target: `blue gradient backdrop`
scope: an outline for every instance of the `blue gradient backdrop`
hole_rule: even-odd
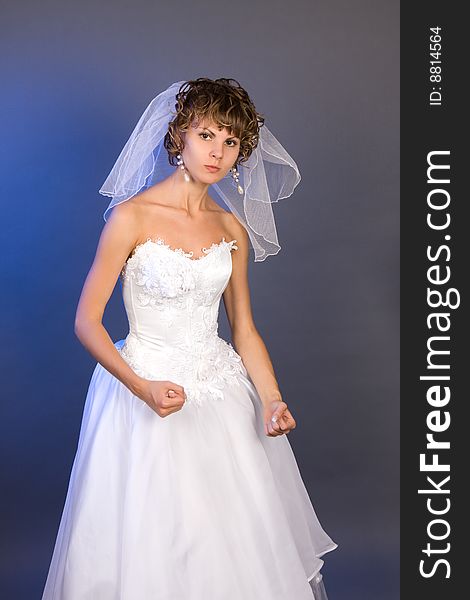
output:
[[[298,162],[303,178],[293,197],[275,206],[281,252],[264,263],[249,264],[254,317],[269,349],[284,396],[299,423],[289,437],[321,523],[340,547],[325,557],[324,574],[330,600],[394,600],[398,598],[399,488],[398,479],[399,301],[399,102],[399,6],[397,1],[304,0],[222,3],[216,0],[157,2],[26,1],[1,3],[1,177],[2,221],[1,234],[2,396],[0,422],[1,476],[1,599],[39,600],[50,560],[76,446],[84,401],[94,362],[72,333],[78,296],[95,252],[107,200],[96,193],[149,100],[173,81],[203,76],[232,76],[246,87],[271,129]],[[127,335],[126,320],[118,285],[107,309],[104,322],[114,341]],[[221,310],[221,334],[229,336],[225,316]]]

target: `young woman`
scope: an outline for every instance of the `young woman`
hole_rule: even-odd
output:
[[[97,361],[87,394],[76,457],[42,600],[324,600],[326,595],[320,571],[323,554],[337,547],[320,525],[305,488],[286,434],[297,425],[280,391],[267,349],[253,322],[247,273],[250,241],[258,261],[279,250],[271,203],[290,195],[300,179],[296,164],[268,130],[245,90],[234,79],[201,79],[173,84],[149,104],[100,192],[112,196],[96,255],[79,300],[75,325],[76,336]],[[126,339],[113,343],[102,323],[104,309],[119,278],[130,329]],[[218,335],[218,310],[222,297],[231,329],[233,346]],[[223,209],[208,193],[211,186],[230,210]]]

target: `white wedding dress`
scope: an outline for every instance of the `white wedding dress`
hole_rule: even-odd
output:
[[[268,437],[264,431],[261,401],[241,359],[230,344],[218,336],[219,303],[232,273],[232,250],[237,250],[236,240],[214,243],[197,258],[158,239],[139,244],[121,272],[123,298],[129,322],[129,335],[114,345],[135,372],[148,379],[172,381],[183,386],[188,397],[181,410],[162,418],[98,363],[89,384],[78,445],[61,520],[42,599],[52,600],[325,600],[326,594],[320,570],[324,561],[319,557],[337,547],[319,523],[306,490],[287,436]]]

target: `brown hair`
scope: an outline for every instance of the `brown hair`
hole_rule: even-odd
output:
[[[240,139],[240,147],[237,163],[245,162],[257,146],[259,139],[259,129],[264,123],[264,118],[256,109],[247,93],[236,80],[224,78],[212,80],[208,78],[200,78],[182,83],[176,96],[176,114],[174,118],[169,124],[167,133],[164,139],[164,145],[168,152],[169,163],[176,166],[176,155],[184,149],[184,143],[180,132],[188,131],[194,120],[198,121],[206,118],[220,126],[229,128],[231,134]]]

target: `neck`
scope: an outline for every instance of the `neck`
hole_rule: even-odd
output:
[[[169,176],[166,180],[169,190],[169,196],[172,200],[172,204],[177,208],[185,211],[189,214],[193,214],[205,209],[207,205],[209,184],[196,181],[191,177],[189,182],[184,179],[184,175],[182,170],[177,168],[173,174]]]

